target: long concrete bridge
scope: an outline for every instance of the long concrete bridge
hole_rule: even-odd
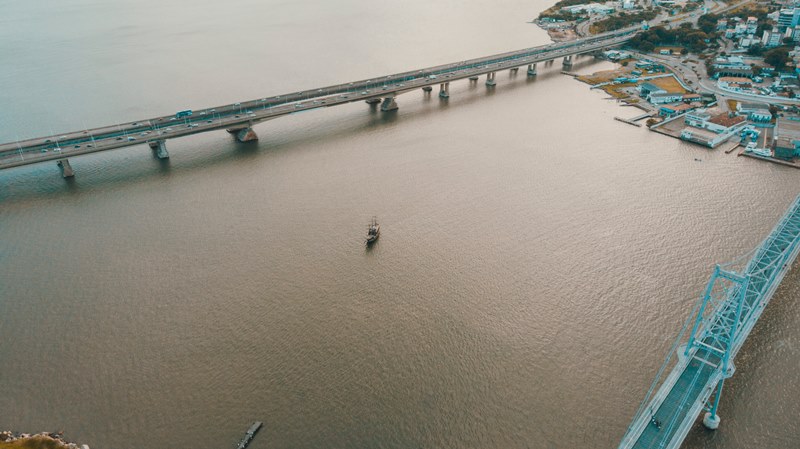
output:
[[[467,78],[476,83],[484,75],[487,87],[495,86],[495,73],[504,70],[514,71],[527,66],[527,75],[535,77],[537,63],[563,58],[563,65],[570,66],[574,56],[614,47],[625,43],[639,31],[639,26],[577,40],[535,47],[380,77],[203,109],[154,118],[8,143],[0,145],[0,169],[56,160],[64,177],[74,176],[68,158],[91,153],[144,144],[148,144],[158,158],[164,159],[169,157],[166,144],[167,140],[194,134],[224,129],[235,135],[238,141],[245,142],[258,139],[252,127],[258,123],[298,112],[362,101],[373,104],[380,103],[380,109],[385,112],[398,109],[397,96],[420,88],[429,92],[438,85],[440,98],[448,98],[450,82]]]
[[[733,360],[800,251],[800,197],[799,195],[765,240],[747,256],[738,261],[715,268],[703,295],[688,319],[635,415],[620,444],[618,449],[678,449],[700,414],[704,410],[703,424],[710,429],[717,429],[721,421],[717,413],[724,382],[735,373]],[[691,332],[686,340],[685,335],[691,324]]]

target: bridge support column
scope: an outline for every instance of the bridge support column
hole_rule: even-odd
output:
[[[527,74],[530,76],[537,76],[536,66],[535,62],[534,64],[530,64],[528,65]]]
[[[515,73],[516,75],[517,71],[518,73],[519,67],[515,67],[510,69],[510,73]]]
[[[572,57],[570,54],[569,56],[565,56],[563,59],[562,66],[567,67],[571,67],[572,65]]]
[[[719,427],[720,419],[718,415],[712,416],[711,412],[707,412],[704,416],[703,422],[704,426],[710,430],[715,430]]]
[[[251,127],[246,127],[248,128],[232,129],[226,130],[230,133],[235,134],[237,141],[243,143],[253,141],[258,141],[258,136]]]
[[[393,97],[385,97],[382,104],[381,105],[381,111],[386,112],[398,109],[398,105],[395,101],[395,97],[391,96]]]
[[[159,140],[155,141],[152,141],[148,143],[150,147],[153,151],[156,156],[160,159],[168,159],[169,155],[167,151],[166,144],[165,140]]]
[[[479,79],[479,77],[477,76],[470,76],[469,79],[471,81],[478,81]]]
[[[429,92],[428,93],[432,91],[432,87],[430,86],[425,86],[421,89],[425,92]]]
[[[377,98],[372,98],[365,101],[366,103],[371,105],[381,103],[381,99]]]
[[[488,72],[487,75],[486,86],[492,87],[496,85],[495,78],[495,72]]]
[[[60,159],[62,160],[58,160],[57,164],[61,169],[63,178],[69,178],[74,177],[74,173],[68,160],[69,159]]]
[[[440,86],[439,97],[444,98],[449,98],[449,82],[448,82],[440,84]]]

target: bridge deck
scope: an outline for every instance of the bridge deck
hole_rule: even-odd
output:
[[[412,90],[558,58],[589,52],[622,44],[635,34],[636,29],[626,29],[574,41],[529,48],[448,64],[331,86],[197,110],[189,117],[162,116],[126,123],[0,144],[0,169],[131,146],[215,130],[247,128],[256,123],[299,112],[372,99],[393,97]]]
[[[685,357],[680,353],[678,361],[659,389],[646,406],[641,407],[621,443],[619,448],[678,448],[700,412],[704,409],[718,383],[733,372],[724,373],[724,349],[728,344],[729,360],[733,360],[800,250],[800,196],[798,196],[770,234],[755,251],[743,271],[743,275],[729,274],[734,278],[747,282],[731,283],[732,287],[725,291],[723,301],[714,305],[708,318],[703,320],[699,330],[697,342]],[[718,279],[716,270],[708,291]],[[738,299],[744,285],[745,290],[740,305]]]

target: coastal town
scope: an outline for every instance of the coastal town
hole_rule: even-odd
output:
[[[541,14],[536,21],[556,41],[567,41],[600,32],[611,31],[629,26],[641,26],[641,32],[623,47],[602,52],[596,56],[616,63],[614,69],[576,77],[596,89],[600,89],[621,103],[640,110],[635,116],[628,118],[617,117],[618,121],[641,127],[642,123],[652,131],[706,147],[784,165],[800,168],[800,12],[800,2],[793,0],[730,3],[659,0],[624,0],[620,2],[580,3],[575,0],[563,0]]]

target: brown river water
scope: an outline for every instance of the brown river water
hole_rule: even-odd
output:
[[[707,150],[612,120],[637,114],[563,74],[557,61],[534,78],[498,72],[495,89],[463,81],[451,83],[449,101],[415,92],[398,97],[399,111],[386,114],[362,103],[294,115],[257,125],[258,143],[239,144],[223,131],[168,142],[171,159],[161,163],[145,145],[72,159],[76,178],[65,182],[52,162],[0,172],[0,428],[23,431],[64,430],[68,438],[98,449],[233,448],[253,420],[266,423],[250,448],[615,448],[714,266],[748,252],[767,234],[800,189],[798,170]],[[551,4],[546,0],[403,1],[133,0],[0,1],[0,142],[50,134],[296,91],[548,43],[547,33],[527,22]],[[800,271],[789,273],[736,360],[737,373],[725,384],[718,431],[693,428],[683,448],[800,448]],[[364,247],[365,226],[374,214],[382,224],[381,238],[371,250]],[[583,57],[573,70],[588,73],[611,65]]]

